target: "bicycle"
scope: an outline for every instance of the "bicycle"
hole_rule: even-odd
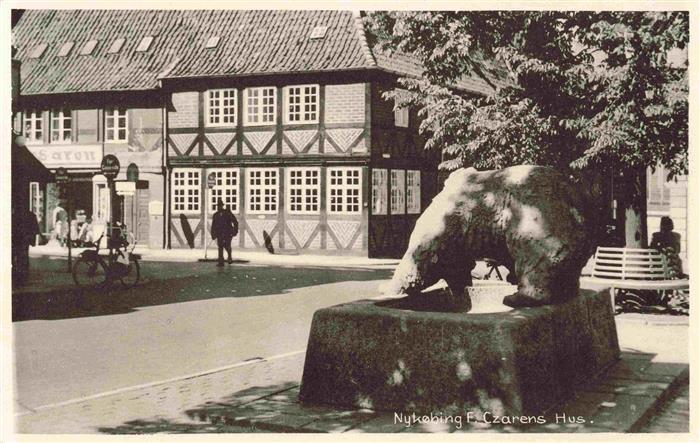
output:
[[[135,286],[140,280],[139,256],[133,253],[136,243],[134,236],[130,233],[126,234],[134,240],[129,251],[129,241],[120,234],[108,236],[108,245],[109,253],[105,256],[99,254],[101,240],[105,236],[104,232],[91,246],[95,248],[81,252],[73,267],[72,274],[75,284],[80,287],[103,287],[118,279],[124,287],[129,288]],[[113,230],[118,232],[117,228]]]

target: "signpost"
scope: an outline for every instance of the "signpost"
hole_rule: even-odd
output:
[[[211,172],[207,175],[207,179],[206,183],[208,191],[204,202],[205,206],[204,232],[205,254],[204,260],[207,260],[208,247],[209,241],[210,243],[208,232],[208,209],[211,190],[216,184],[216,172]]]
[[[120,170],[120,164],[118,158],[113,155],[109,154],[104,156],[101,162],[101,173],[107,178],[110,198],[110,213],[108,231],[107,230],[108,238],[108,245],[111,244],[113,226],[114,224],[114,197],[115,193],[114,186],[114,180],[117,176]]]
[[[71,198],[69,186],[71,179],[66,168],[60,167],[55,170],[55,177],[56,183],[59,187],[59,195],[63,198],[65,198],[66,203],[67,221],[66,219],[67,227],[68,263],[68,272],[70,273],[72,269],[72,256],[71,233]]]

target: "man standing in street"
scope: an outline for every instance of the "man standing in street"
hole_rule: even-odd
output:
[[[223,251],[225,249],[228,255],[228,263],[231,264],[233,262],[232,257],[231,244],[232,238],[238,233],[238,224],[232,213],[224,206],[223,202],[220,198],[217,202],[217,211],[213,214],[211,233],[212,239],[217,239],[218,253],[218,261],[217,266],[222,267],[224,262]]]

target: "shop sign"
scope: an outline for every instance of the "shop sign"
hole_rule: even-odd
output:
[[[115,182],[115,190],[118,195],[134,195],[136,190],[136,182],[124,181]]]
[[[67,168],[95,168],[99,166],[102,159],[102,145],[46,145],[44,146],[28,146],[29,151],[48,168],[64,167]]]
[[[109,154],[102,159],[100,168],[102,173],[106,178],[110,179],[114,179],[118,174],[120,169],[120,165],[119,161],[116,156]]]

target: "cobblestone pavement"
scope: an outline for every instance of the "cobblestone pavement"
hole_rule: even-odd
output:
[[[680,389],[678,393],[662,407],[658,414],[650,420],[649,424],[642,429],[642,432],[655,433],[674,433],[678,432],[687,433],[689,430],[689,386],[686,385]]]
[[[301,405],[298,401],[299,383],[302,373],[304,353],[297,353],[272,360],[258,360],[244,363],[221,371],[115,393],[72,403],[25,412],[17,417],[18,433],[93,433],[116,434],[286,432],[381,433],[412,432],[493,432],[508,433],[531,432],[585,432],[688,432],[688,365],[682,364],[654,363],[652,354],[624,353],[621,361],[606,374],[605,378],[581,388],[573,398],[556,408],[546,417],[546,424],[524,427],[477,422],[467,423],[425,423],[408,425],[395,419],[394,414],[362,410],[345,410],[334,407]],[[680,388],[680,395],[672,399],[657,417],[657,408],[667,394]],[[585,423],[571,423],[564,417],[585,417]]]

